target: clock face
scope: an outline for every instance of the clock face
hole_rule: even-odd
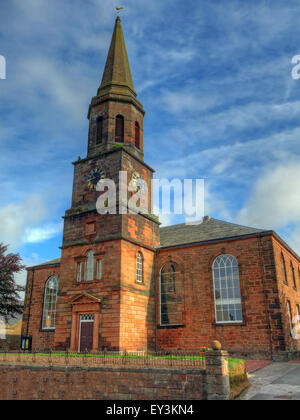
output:
[[[96,187],[99,181],[103,180],[105,177],[105,171],[100,168],[96,168],[98,169],[93,169],[88,176],[88,186],[90,190],[96,190]]]
[[[136,192],[143,191],[144,191],[144,181],[142,175],[140,175],[136,170],[132,175],[131,182],[133,186],[134,187]]]

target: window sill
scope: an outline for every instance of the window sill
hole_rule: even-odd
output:
[[[46,329],[40,329],[41,334],[42,333],[53,332],[54,333],[55,332],[55,328],[53,329],[48,329],[44,328]]]
[[[160,329],[173,329],[186,328],[186,325],[182,324],[177,324],[179,325],[157,325],[157,328]]]
[[[97,283],[103,280],[103,279],[98,280],[97,278],[97,280],[87,281],[76,282],[75,285],[77,286],[90,284]]]
[[[236,322],[220,323],[216,323],[216,322],[212,324],[213,326],[218,327],[232,327],[236,326],[240,327],[242,326],[246,326],[246,323],[244,322]]]

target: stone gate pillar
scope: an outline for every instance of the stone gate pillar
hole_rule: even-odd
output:
[[[230,383],[229,379],[228,356],[228,352],[221,350],[221,344],[218,342],[213,342],[213,350],[205,352],[206,362],[206,375],[207,397],[208,400],[228,400],[230,396]]]

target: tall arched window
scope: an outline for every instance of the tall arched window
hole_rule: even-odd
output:
[[[140,146],[140,127],[138,123],[139,122],[135,122],[135,145],[139,150]]]
[[[293,332],[294,334],[293,327],[293,319],[291,307],[290,301],[287,301],[287,306],[288,316],[290,331],[291,336],[293,337]]]
[[[215,300],[215,307],[216,323],[224,323],[241,322],[243,321],[242,314],[242,310],[240,288],[239,272],[237,260],[232,255],[221,255],[213,262],[213,276]]]
[[[284,283],[287,284],[288,284],[286,270],[285,260],[283,254],[281,254],[281,263],[283,278]]]
[[[176,271],[174,265],[172,264],[170,265],[169,276],[169,292],[176,292],[175,276]]]
[[[137,264],[136,281],[138,283],[143,283],[143,257],[141,253],[139,252],[138,251],[137,258]]]
[[[85,269],[85,281],[93,281],[94,279],[94,252],[89,250],[86,256]]]
[[[116,118],[115,136],[115,141],[118,143],[124,143],[124,117],[120,115],[119,114]]]
[[[160,321],[161,325],[182,325],[182,290],[180,278],[180,275],[177,264],[171,262],[164,265],[161,270],[160,275]]]
[[[103,117],[101,116],[97,118],[96,127],[96,144],[98,144],[102,143],[103,137]]]
[[[292,275],[293,285],[294,289],[297,289],[297,287],[295,273],[294,267],[292,262],[290,262],[291,273]]]
[[[44,329],[55,329],[56,313],[56,309],[58,293],[58,288],[59,284],[58,277],[53,276],[48,279],[45,287],[44,302],[43,314],[42,327]]]

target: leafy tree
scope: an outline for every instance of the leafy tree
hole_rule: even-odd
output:
[[[17,314],[23,314],[23,304],[20,297],[19,293],[24,291],[24,287],[17,285],[14,278],[14,274],[18,273],[25,269],[25,266],[21,263],[22,261],[20,255],[11,253],[6,254],[8,247],[1,243],[0,244],[0,317],[3,317],[5,319],[6,323],[10,317],[15,318]]]

